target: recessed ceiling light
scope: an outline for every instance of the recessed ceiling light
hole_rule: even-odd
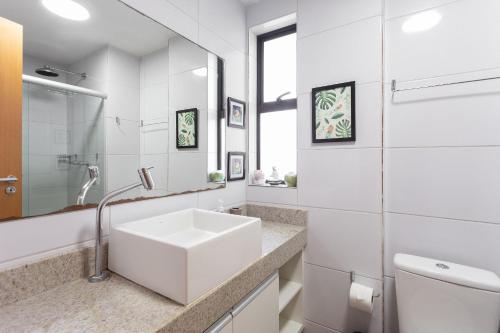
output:
[[[434,27],[441,21],[442,15],[438,12],[434,10],[430,10],[413,15],[404,22],[402,26],[402,30],[406,33],[414,33],[428,30]]]
[[[207,75],[207,69],[206,67],[202,67],[200,68],[195,69],[191,72],[196,75],[202,77],[206,77]]]
[[[42,0],[42,4],[50,11],[55,14],[64,18],[72,20],[81,21],[89,19],[90,15],[88,10],[83,6],[76,2],[72,0]]]

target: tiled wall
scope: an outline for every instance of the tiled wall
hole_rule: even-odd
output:
[[[389,87],[390,79],[397,79],[400,88],[497,76],[500,72],[500,43],[496,32],[500,27],[500,2],[493,0],[439,0],[418,2],[407,0],[386,0],[385,90],[384,133],[384,223],[385,227],[384,264],[386,332],[397,333],[395,316],[393,256],[397,251],[432,257],[487,269],[500,275],[500,175],[500,142],[499,130],[500,81],[491,81],[395,93],[392,97]],[[401,25],[411,15],[422,10],[432,10],[442,15],[441,22],[431,30],[413,35],[403,33]]]
[[[243,5],[238,0],[152,0],[148,1],[129,0],[123,1],[151,16],[159,22],[176,31],[225,59],[226,80],[225,95],[246,100],[246,19]],[[37,255],[46,255],[47,251],[52,251],[91,240],[94,234],[95,210],[86,210],[78,212],[0,223],[0,267],[31,259]],[[110,215],[112,223],[123,222],[138,217],[147,216],[192,207],[211,209],[216,208],[218,198],[223,199],[226,206],[242,204],[246,199],[246,183],[242,181],[228,182],[225,189],[164,198],[117,206],[106,210],[106,225]],[[246,151],[246,130],[229,128],[227,132],[227,150]]]
[[[143,56],[140,61],[140,118],[144,126],[140,128],[140,165],[145,167],[154,166],[154,168],[151,172],[155,180],[155,189],[151,191],[145,189],[141,189],[141,196],[158,196],[167,194],[169,130],[169,47],[167,46],[150,54]]]
[[[366,1],[299,0],[286,2],[278,1],[282,7],[267,4],[251,6],[248,10],[248,25],[263,23],[258,19],[262,16],[272,19],[289,14],[291,10],[297,12],[298,171],[298,189],[247,187],[247,200],[252,202],[299,206],[309,210],[308,241],[305,258],[305,306],[306,332],[315,333],[360,331],[365,332],[382,332],[382,299],[377,299],[372,317],[350,310],[347,302],[350,282],[349,271],[356,271],[359,281],[375,288],[377,293],[382,293],[383,274],[382,269],[382,28],[382,8],[380,0]],[[358,138],[355,143],[316,145],[311,144],[311,108],[310,91],[314,87],[342,82],[356,80],[356,102]]]
[[[309,236],[305,259],[305,311],[308,333],[347,332],[351,331],[398,333],[392,259],[395,253],[402,252],[448,260],[491,270],[500,275],[500,224],[499,129],[500,82],[492,81],[391,94],[390,79],[397,79],[400,88],[496,76],[500,73],[498,30],[500,4],[493,0],[431,0],[427,1],[395,0],[344,1],[336,0],[273,0],[247,8],[248,27],[265,22],[296,11],[298,34],[298,190],[290,189],[247,187],[247,201],[267,204],[302,206],[309,210]],[[310,92],[312,87],[351,80],[356,80],[357,142],[350,144],[312,145],[310,135]],[[347,295],[349,287],[348,273],[352,269],[362,276],[360,280],[384,294],[378,299],[371,319],[347,307]],[[407,35],[400,27],[410,15],[426,10],[435,10],[443,15],[441,21],[433,30]]]

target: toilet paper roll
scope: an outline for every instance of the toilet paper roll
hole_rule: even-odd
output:
[[[368,313],[372,313],[373,309],[373,288],[356,283],[352,283],[351,286],[349,296],[349,302],[350,306],[357,309]]]

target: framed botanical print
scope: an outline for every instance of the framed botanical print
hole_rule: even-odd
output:
[[[194,108],[190,109],[176,111],[176,145],[177,149],[198,148],[198,109]]]
[[[332,142],[355,141],[356,137],[355,126],[355,82],[347,82],[312,89],[312,139],[313,143]]]
[[[228,112],[227,123],[228,127],[245,128],[245,121],[246,103],[242,101],[229,97],[228,96],[227,104]]]
[[[245,179],[245,152],[228,152],[227,169],[227,180],[230,181],[241,180]]]

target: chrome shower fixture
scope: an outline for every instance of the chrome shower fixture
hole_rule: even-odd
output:
[[[85,73],[79,73],[66,70],[47,65],[44,65],[44,66],[35,70],[37,74],[49,77],[58,77],[59,73],[57,72],[62,72],[73,75],[78,76],[79,76],[83,79],[87,78],[87,74]]]

